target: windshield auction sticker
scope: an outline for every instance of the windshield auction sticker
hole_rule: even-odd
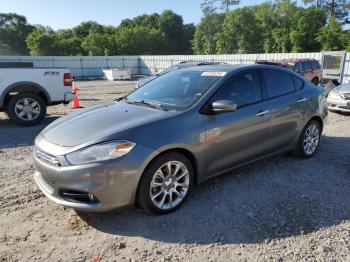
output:
[[[203,76],[211,76],[218,77],[222,77],[226,75],[226,72],[212,71],[206,71],[208,72],[204,72],[200,75]]]

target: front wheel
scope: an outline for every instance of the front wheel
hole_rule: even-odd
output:
[[[46,114],[46,104],[44,100],[38,95],[33,93],[20,93],[10,98],[10,99],[6,107],[6,111],[11,120],[17,124],[23,126],[30,126],[35,125],[42,121]]]
[[[314,120],[312,120],[308,122],[308,123],[304,128],[299,139],[299,142],[297,147],[293,152],[296,156],[304,158],[309,158],[313,156],[316,152],[319,146],[320,141],[321,137],[321,128],[320,123]]]
[[[160,156],[150,164],[150,165],[145,171],[139,184],[138,197],[138,202],[146,211],[158,214],[164,214],[172,212],[181,206],[189,196],[193,185],[193,169],[191,164],[185,156],[176,152],[172,152]]]

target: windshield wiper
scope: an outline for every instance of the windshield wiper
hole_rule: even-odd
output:
[[[166,109],[161,105],[163,104],[155,103],[150,101],[140,100],[130,100],[127,98],[125,98],[125,101],[128,103],[132,104],[143,105],[154,108],[160,110],[166,111]]]
[[[126,96],[121,96],[123,97],[120,97],[116,99],[113,100],[118,102],[123,100],[126,99]]]

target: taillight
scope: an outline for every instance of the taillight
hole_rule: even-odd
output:
[[[72,86],[72,82],[71,75],[70,73],[64,73],[64,86]]]

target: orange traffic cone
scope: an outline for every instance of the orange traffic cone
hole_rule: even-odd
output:
[[[82,108],[80,106],[80,105],[79,101],[78,96],[79,95],[75,94],[75,97],[72,104],[72,109]]]

